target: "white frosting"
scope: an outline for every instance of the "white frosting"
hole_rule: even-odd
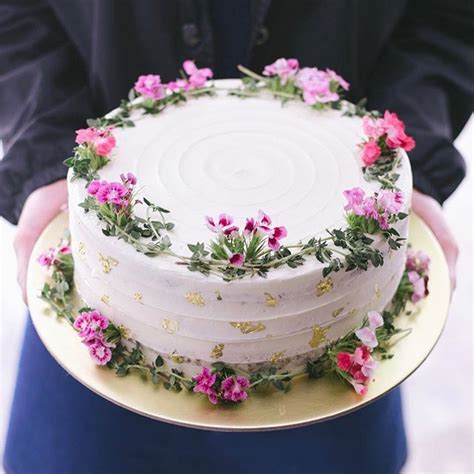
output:
[[[288,230],[287,244],[323,234],[325,229],[344,226],[342,190],[359,186],[371,195],[379,185],[364,181],[357,145],[363,139],[360,119],[345,117],[338,111],[318,112],[301,103],[282,103],[270,97],[238,99],[221,90],[217,96],[194,99],[183,105],[171,107],[154,117],[134,115],[135,127],[115,130],[117,145],[110,163],[100,171],[101,178],[115,182],[121,173],[131,171],[137,176],[141,195],[171,210],[170,220],[177,225],[170,235],[175,253],[189,255],[188,243],[207,242],[214,236],[204,224],[204,215],[232,214],[238,226],[262,209],[271,216],[275,225],[285,225]],[[266,279],[258,277],[226,282],[215,276],[205,276],[179,265],[170,257],[150,258],[136,252],[133,247],[116,238],[103,236],[100,223],[92,213],[86,214],[77,206],[86,196],[83,181],[71,181],[70,186],[70,224],[75,262],[75,277],[80,293],[89,305],[100,309],[113,321],[130,329],[132,337],[142,343],[150,355],[175,353],[187,359],[183,367],[194,373],[199,365],[216,361],[209,356],[216,344],[225,344],[221,361],[248,366],[267,362],[275,352],[284,352],[280,365],[287,368],[301,366],[309,355],[313,356],[318,349],[310,345],[315,327],[327,328],[320,347],[359,325],[368,310],[381,309],[391,300],[404,266],[404,249],[388,253],[387,245],[379,238],[373,243],[386,254],[383,267],[331,274],[332,289],[317,297],[316,286],[321,282],[323,265],[312,257],[300,268],[281,267],[270,271]],[[409,203],[411,192],[411,174],[407,157],[403,153],[398,184]],[[109,272],[104,273],[99,255],[114,258]],[[235,323],[252,323],[259,331],[244,333]],[[407,235],[406,220],[396,225],[402,237]],[[217,81],[218,87],[227,87],[234,82]]]

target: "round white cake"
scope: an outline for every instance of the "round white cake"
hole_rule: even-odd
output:
[[[171,256],[147,257],[123,240],[103,235],[101,223],[93,212],[85,213],[79,205],[88,196],[83,180],[72,180],[69,175],[70,228],[75,266],[75,283],[81,297],[88,305],[106,314],[114,324],[126,326],[131,337],[142,345],[145,356],[152,360],[159,354],[170,365],[192,375],[216,361],[247,370],[272,365],[281,370],[296,370],[319,354],[327,343],[360,326],[369,310],[381,311],[391,300],[405,267],[405,247],[393,252],[380,235],[374,237],[374,246],[384,254],[384,264],[376,268],[370,265],[367,270],[338,271],[323,278],[324,265],[311,255],[297,268],[282,266],[270,270],[265,278],[257,276],[225,281],[219,276],[190,271]],[[244,99],[228,95],[227,89],[236,86],[236,81],[214,81],[218,92],[213,96],[196,98],[169,108],[156,115],[144,115],[141,110],[132,113],[133,127],[113,130],[117,143],[109,163],[99,171],[102,180],[116,181],[121,173],[131,172],[137,177],[137,199],[144,197],[171,211],[170,215],[175,227],[170,233],[173,253],[190,255],[188,244],[207,242],[214,236],[206,225],[205,216],[232,215],[235,224],[243,226],[246,219],[262,210],[271,217],[275,226],[285,225],[288,234],[284,242],[289,245],[326,235],[326,229],[337,229],[346,226],[343,190],[360,187],[370,196],[380,190],[380,183],[364,179],[358,144],[364,139],[360,117],[346,116],[339,110],[317,111],[300,102],[281,103],[270,95]],[[405,152],[398,150],[400,161],[397,186],[403,193],[406,211],[410,200],[412,184],[409,162]],[[407,220],[394,224],[401,237],[407,237]],[[137,206],[135,213],[144,218],[144,210]]]

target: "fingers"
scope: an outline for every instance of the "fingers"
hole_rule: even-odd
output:
[[[442,209],[438,202],[432,198],[419,192],[414,189],[413,196],[412,207],[415,213],[419,215],[431,229],[441,246],[447,262],[452,292],[456,286],[456,268],[459,251],[456,239],[447,222]]]
[[[14,240],[14,247],[17,259],[17,280],[21,289],[24,302],[27,304],[27,270],[32,251],[39,236],[48,224],[60,211],[67,204],[67,191],[66,180],[61,180],[47,186],[40,188],[32,193],[26,201],[18,223],[17,233]]]

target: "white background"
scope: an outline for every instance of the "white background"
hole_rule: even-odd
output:
[[[473,392],[472,309],[473,301],[472,222],[473,210],[472,169],[474,133],[474,122],[472,118],[456,143],[468,163],[468,177],[445,205],[446,215],[458,239],[461,251],[458,272],[458,287],[453,298],[448,324],[439,343],[425,364],[403,385],[406,421],[410,448],[409,462],[404,470],[404,474],[425,473],[473,473]],[[9,410],[13,394],[16,372],[26,315],[15,280],[15,262],[12,243],[15,228],[4,221],[0,221],[0,325],[1,365],[0,445],[2,453],[7,426]]]

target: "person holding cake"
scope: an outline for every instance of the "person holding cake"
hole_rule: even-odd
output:
[[[0,130],[5,152],[1,165],[0,212],[8,221],[19,224],[15,245],[18,264],[18,279],[26,301],[26,270],[33,246],[43,229],[67,204],[66,167],[62,164],[74,145],[74,131],[80,129],[75,141],[80,145],[92,140],[105,156],[115,144],[112,138],[84,128],[85,119],[105,114],[124,98],[133,82],[138,93],[154,87],[144,74],[157,72],[170,90],[184,89],[189,83],[174,81],[185,58],[196,60],[184,67],[191,83],[200,84],[209,78],[238,77],[237,63],[267,75],[280,74],[285,81],[296,63],[274,62],[278,57],[298,58],[300,65],[335,69],[351,84],[346,97],[354,103],[367,96],[369,109],[392,110],[402,118],[417,144],[407,141],[403,145],[409,153],[414,181],[412,208],[431,227],[445,253],[454,290],[457,246],[440,207],[465,176],[465,164],[452,143],[471,114],[474,97],[472,82],[474,10],[468,2],[394,2],[388,6],[373,2],[355,7],[349,2],[305,2],[298,5],[269,0],[209,1],[76,2],[66,4],[56,0],[5,2],[1,6]],[[339,419],[291,431],[246,434],[204,432],[151,421],[108,403],[73,380],[51,359],[28,322],[21,359],[4,460],[6,472],[178,472],[197,471],[256,472],[399,473],[407,456],[400,393],[398,389],[366,408]],[[112,190],[93,180],[87,190],[96,199],[125,201],[126,191],[135,185],[135,176],[128,175]],[[232,228],[225,215],[218,222],[208,217],[208,228]],[[304,100],[308,103],[321,99],[321,90],[306,88]],[[287,229],[275,227],[271,236],[276,249]],[[366,149],[368,162],[379,151],[372,145]],[[268,216],[258,216],[258,226],[268,228]],[[340,76],[336,77],[344,91],[350,86]],[[230,255],[237,266],[241,255]],[[80,320],[76,327],[87,337]],[[152,94],[162,94],[161,84]],[[357,196],[350,194],[353,206]]]

